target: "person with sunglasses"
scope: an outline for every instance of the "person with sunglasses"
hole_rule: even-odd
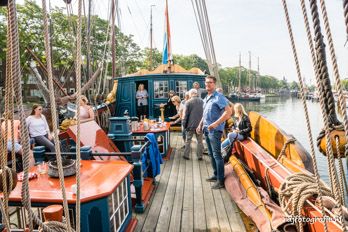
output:
[[[204,100],[203,111],[203,116],[199,125],[196,130],[197,133],[204,133],[208,149],[208,153],[211,158],[211,162],[213,170],[213,175],[205,180],[211,182],[215,182],[211,188],[216,189],[224,188],[224,163],[221,152],[221,140],[226,120],[229,119],[232,113],[231,107],[229,106],[228,101],[224,95],[216,91],[216,78],[213,76],[208,76],[205,78],[205,82],[207,93],[208,93]]]
[[[35,144],[41,146],[45,146],[50,152],[54,152],[55,148],[52,135],[50,133],[49,127],[47,121],[45,117],[42,113],[42,106],[38,104],[34,104],[32,108],[32,112],[31,113],[26,119],[26,123],[28,127],[29,133],[31,138],[34,139]]]

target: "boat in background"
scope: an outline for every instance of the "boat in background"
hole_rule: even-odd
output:
[[[227,97],[229,100],[234,101],[256,101],[256,102],[261,100],[261,96],[257,94],[241,93],[230,93]]]

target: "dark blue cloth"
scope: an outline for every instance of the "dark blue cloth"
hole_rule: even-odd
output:
[[[225,107],[228,105],[228,101],[225,96],[220,93],[216,91],[215,91],[209,96],[208,94],[205,98],[204,101],[203,110],[204,108],[203,115],[203,129],[208,127],[211,124],[218,120],[224,112],[225,111]],[[225,122],[223,122],[214,129],[210,130],[209,133],[213,133],[215,131],[220,131],[222,132],[224,130]]]
[[[148,148],[149,149],[146,149],[142,156],[142,169],[145,177],[155,177],[160,174],[160,166],[163,162],[162,157],[159,150],[156,137],[153,133],[149,133],[144,137],[151,143]],[[148,170],[145,172],[146,168]]]

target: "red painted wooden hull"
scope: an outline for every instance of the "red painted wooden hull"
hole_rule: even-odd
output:
[[[264,189],[268,190],[267,185],[266,175],[268,176],[269,182],[276,192],[278,192],[280,186],[287,176],[291,175],[293,173],[287,169],[281,164],[271,155],[267,152],[255,142],[251,139],[248,139],[241,142],[236,142],[235,148],[236,148],[238,158],[242,160],[254,173],[261,182]],[[304,207],[303,216],[314,219],[315,217],[319,218],[323,216],[322,215],[319,209],[311,201],[306,201]],[[324,231],[324,226],[323,222],[317,221],[312,224],[308,223],[304,231]],[[332,221],[327,223],[329,231],[342,231],[339,224]],[[335,217],[332,213],[327,210],[326,216]],[[300,168],[301,172],[309,172],[304,169]]]

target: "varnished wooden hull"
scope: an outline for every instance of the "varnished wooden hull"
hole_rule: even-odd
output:
[[[293,138],[291,135],[289,135],[281,129],[274,123],[260,114],[256,112],[250,112],[249,115],[252,126],[251,138],[268,152],[272,156],[277,159],[285,143],[289,140]],[[312,162],[311,158],[309,154],[298,141],[296,141],[286,146],[285,151],[285,155],[278,160],[286,167],[291,170],[297,172],[299,171],[298,167],[304,168],[309,171],[313,172],[312,166]]]

